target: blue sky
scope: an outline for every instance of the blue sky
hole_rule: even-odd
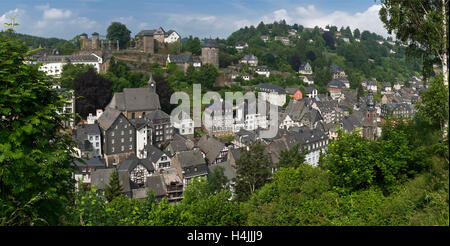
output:
[[[79,34],[85,32],[89,34],[96,31],[105,36],[108,25],[114,21],[122,22],[132,31],[132,35],[144,29],[154,29],[160,26],[167,30],[174,29],[182,36],[217,37],[225,38],[234,31],[247,25],[256,25],[261,21],[268,23],[278,20],[284,19],[290,24],[297,23],[307,27],[323,26],[330,24],[338,26],[349,26],[353,29],[368,30],[387,37],[387,33],[378,17],[379,3],[372,0],[356,0],[344,1],[322,0],[230,0],[226,1],[218,0],[196,0],[192,1],[172,0],[151,1],[137,0],[80,0],[76,1],[62,0],[55,1],[29,0],[1,0],[0,11],[0,22],[5,23],[12,16],[16,16],[16,22],[20,24],[17,28],[18,32],[46,37],[54,37],[70,39]]]

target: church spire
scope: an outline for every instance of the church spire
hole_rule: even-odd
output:
[[[150,76],[148,83],[148,87],[153,91],[151,92],[155,92],[156,94],[156,83],[154,79],[153,78],[153,73],[151,73]]]

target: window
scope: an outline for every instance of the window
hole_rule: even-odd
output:
[[[111,134],[112,138],[114,135],[114,131],[112,131]]]
[[[112,152],[116,151],[115,150],[113,146],[112,148]]]
[[[128,125],[127,124],[123,127],[126,129]]]
[[[132,150],[132,145],[129,145],[129,150]]]
[[[114,144],[115,140],[113,139],[112,138],[111,143]]]
[[[95,140],[99,140],[99,136],[95,136]]]
[[[89,141],[93,141],[93,137],[91,136],[89,136]]]
[[[99,143],[97,141],[96,143],[96,147],[99,147]]]
[[[132,137],[131,138],[130,136],[129,141],[132,142]],[[145,136],[144,139],[145,141]]]
[[[121,151],[124,151],[124,146],[122,144],[121,149]]]
[[[124,141],[124,138],[121,138],[121,143],[125,142]]]
[[[122,135],[124,135],[124,131],[122,129],[121,134]]]
[[[130,128],[129,133],[130,134],[132,134],[132,130]]]

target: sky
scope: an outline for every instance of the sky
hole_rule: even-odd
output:
[[[388,37],[387,32],[379,18],[378,13],[381,6],[379,1],[369,0],[350,0],[346,1],[326,0],[210,0],[161,0],[157,1],[151,0],[60,0],[56,1],[28,0],[0,0],[0,29],[4,29],[3,23],[10,22],[11,17],[15,16],[15,23],[20,24],[16,28],[16,32],[45,37],[54,37],[66,39],[70,39],[82,33],[90,34],[96,32],[105,35],[108,26],[113,22],[120,22],[126,25],[132,32],[132,37],[141,30],[163,27],[166,31],[171,29],[176,30],[183,38],[191,35],[203,38],[226,38],[233,32],[243,27],[252,25],[256,26],[259,22],[270,23],[284,19],[289,24],[297,23],[306,27],[324,27],[328,24],[345,27],[349,26],[353,30],[357,27],[360,31],[367,30]]]

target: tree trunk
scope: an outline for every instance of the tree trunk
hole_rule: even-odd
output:
[[[448,25],[447,21],[446,4],[446,0],[442,0],[442,6],[443,30],[443,46],[442,61],[443,77],[444,85],[448,85],[448,77],[449,73],[448,68],[448,49],[447,45],[448,39],[447,41],[448,32],[447,25]]]

